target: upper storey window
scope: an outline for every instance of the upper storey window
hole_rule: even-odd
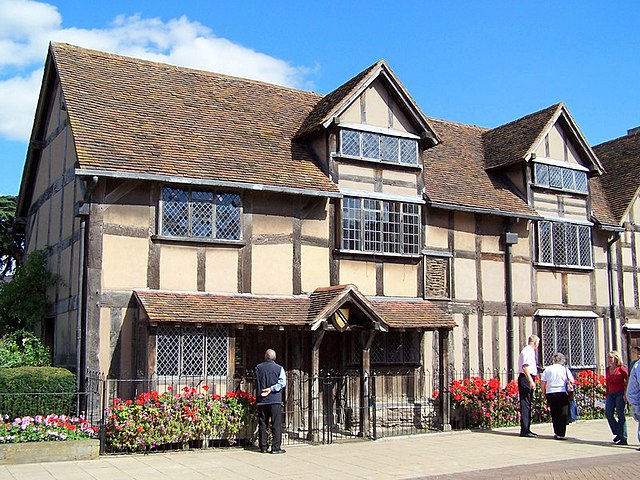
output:
[[[573,192],[584,193],[588,193],[587,173],[585,171],[542,163],[534,162],[534,184],[538,186]]]
[[[345,156],[359,158],[368,160],[389,162],[410,165],[418,165],[418,143],[416,139],[399,137],[371,132],[346,129],[340,129],[340,153]]]
[[[239,240],[241,236],[241,206],[240,195],[236,193],[194,190],[165,187],[162,191],[162,220],[161,231],[164,236],[173,237],[217,240]]]
[[[415,255],[419,253],[420,226],[420,218],[419,205],[414,204],[362,198],[345,197],[343,201],[342,216],[342,248],[345,250],[371,253],[388,254]]]

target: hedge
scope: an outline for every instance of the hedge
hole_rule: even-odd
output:
[[[76,382],[75,375],[67,369],[54,367],[18,367],[14,368],[0,368],[0,414],[12,418],[24,416],[47,415],[51,413],[71,415],[75,412],[76,396]]]

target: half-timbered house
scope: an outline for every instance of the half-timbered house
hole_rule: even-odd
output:
[[[431,398],[434,389],[445,390],[449,374],[508,374],[516,366],[517,352],[531,332],[541,335],[543,364],[557,350],[565,352],[573,369],[599,367],[624,322],[611,295],[611,244],[621,231],[620,222],[610,208],[600,178],[605,170],[564,104],[558,104],[491,130],[426,117],[385,61],[379,61],[327,95],[57,44],[51,44],[20,191],[18,215],[24,222],[27,252],[48,247],[50,269],[62,279],[50,293],[52,307],[41,334],[51,342],[55,364],[125,379],[180,377],[244,378],[269,346],[275,349],[289,374],[311,378],[303,389],[312,411],[320,400],[320,372],[354,373],[357,385],[334,388],[344,400],[345,389],[357,390],[357,405],[365,406],[374,387],[380,397],[386,389],[400,388],[405,404]],[[377,372],[410,372],[421,381],[387,381],[373,385],[368,376]],[[369,419],[361,410],[358,429],[367,431]],[[313,417],[307,435],[313,438]]]

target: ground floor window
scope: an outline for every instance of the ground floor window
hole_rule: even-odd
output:
[[[568,317],[541,317],[541,341],[543,356],[543,364],[547,366],[553,363],[552,358],[555,352],[563,353],[567,360],[567,367],[580,369],[596,367],[596,318]]]
[[[408,364],[418,364],[420,360],[419,348],[420,342],[420,336],[418,332],[410,331],[404,332],[378,332],[371,347],[370,356],[372,365],[389,364],[393,365]],[[362,362],[362,345],[360,335],[353,335],[351,360],[354,364]]]
[[[156,340],[156,372],[158,376],[226,376],[228,372],[228,339],[226,329],[220,326],[208,327],[184,326],[166,326],[158,326]]]

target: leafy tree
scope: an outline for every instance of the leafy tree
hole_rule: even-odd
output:
[[[14,222],[16,211],[17,201],[17,197],[0,195],[0,279],[2,279],[21,263],[23,258],[23,236],[14,229]]]
[[[17,266],[11,280],[0,284],[0,327],[6,332],[21,329],[31,329],[45,318],[48,306],[47,289],[56,283],[57,277],[47,269],[46,250],[38,250],[30,253],[25,263]]]
[[[24,330],[18,330],[6,335],[0,339],[0,368],[7,368],[29,366],[51,366],[51,360],[49,351],[34,334]]]

